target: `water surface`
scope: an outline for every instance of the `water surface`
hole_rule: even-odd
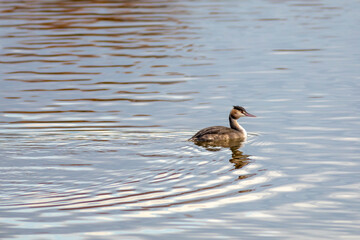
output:
[[[0,179],[1,183],[0,206],[1,239],[297,239],[357,239],[360,235],[359,155],[360,151],[360,85],[359,14],[360,2],[350,1],[345,4],[339,1],[128,1],[14,1],[0,1],[0,74],[1,78],[0,123]],[[228,125],[227,117],[232,105],[241,105],[258,117],[239,120],[249,133],[249,140],[240,148],[204,147],[185,141],[199,129],[213,125]]]

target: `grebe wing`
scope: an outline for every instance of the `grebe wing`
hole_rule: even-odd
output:
[[[206,135],[209,134],[223,134],[230,129],[231,128],[229,128],[222,126],[215,126],[211,127],[205,128],[197,132],[191,139],[198,138],[200,136]]]

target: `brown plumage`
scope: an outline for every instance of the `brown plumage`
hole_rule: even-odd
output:
[[[251,117],[255,117],[254,115],[250,114],[242,107],[238,106],[234,106],[229,115],[230,128],[222,126],[216,126],[205,128],[197,132],[194,136],[189,139],[189,141],[200,142],[207,142],[226,141],[230,141],[234,140],[245,141],[247,137],[247,133],[245,129],[241,126],[240,126],[236,120],[242,117],[246,116]]]

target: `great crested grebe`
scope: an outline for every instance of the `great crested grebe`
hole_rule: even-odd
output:
[[[256,117],[256,116],[248,113],[243,107],[238,106],[234,106],[230,113],[229,118],[230,128],[222,126],[216,126],[205,128],[197,132],[194,136],[189,139],[189,141],[200,142],[207,142],[226,141],[230,141],[234,140],[245,141],[247,137],[247,132],[242,126],[238,124],[237,120],[241,117]]]

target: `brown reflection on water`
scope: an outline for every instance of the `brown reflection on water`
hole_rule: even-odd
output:
[[[4,54],[0,54],[0,56],[7,57],[15,57],[19,58],[24,57],[36,57],[43,58],[62,57],[71,57],[90,58],[99,58],[99,56],[95,55],[84,54],[64,53],[49,54],[49,53],[44,54],[34,53],[6,53]],[[23,64],[24,63],[34,61],[34,62],[43,61],[49,61],[51,62],[55,60],[45,59],[37,59],[35,60],[24,60]],[[4,61],[0,63],[14,63],[12,62]],[[58,60],[54,62],[65,62],[63,61]],[[66,59],[65,63],[67,61]]]
[[[234,164],[235,169],[239,169],[247,165],[251,162],[250,155],[244,155],[242,151],[238,150],[244,145],[243,141],[234,140],[232,141],[228,141],[208,142],[197,142],[193,143],[204,148],[209,151],[215,152],[220,151],[225,148],[226,148],[230,149],[232,153],[231,157],[232,158],[228,161]],[[252,174],[248,176],[253,176],[253,174]]]
[[[96,75],[101,73],[99,72],[67,72],[44,72],[26,71],[16,71],[14,72],[7,72],[7,74],[36,74],[53,75],[74,75],[83,74]]]
[[[169,1],[77,1],[73,0],[61,1],[16,1],[0,2],[2,33],[0,37],[4,44],[0,64],[3,68],[3,80],[0,84],[7,84],[12,88],[4,93],[7,102],[3,104],[3,111],[8,116],[4,119],[0,119],[1,123],[24,124],[23,128],[28,128],[30,123],[44,124],[40,127],[46,129],[45,125],[47,121],[50,130],[54,123],[72,121],[70,128],[87,128],[86,123],[103,123],[96,127],[112,128],[110,124],[126,117],[127,121],[123,126],[137,126],[129,116],[145,114],[140,108],[132,108],[133,104],[180,103],[192,100],[187,91],[168,89],[163,87],[186,83],[186,73],[180,68],[170,70],[175,64],[181,66],[185,61],[191,66],[195,57],[189,50],[197,46],[186,41],[196,37],[197,33],[191,26],[191,22],[184,20],[188,10],[181,4]],[[69,113],[78,113],[82,109],[88,109],[83,115],[70,116]],[[161,126],[148,120],[143,126]],[[100,116],[100,112],[112,112],[112,115]],[[60,128],[67,128],[65,124]],[[22,109],[25,105],[27,110]],[[10,122],[7,117],[12,118]]]
[[[192,100],[190,99],[172,100],[153,99],[139,99],[121,98],[111,98],[107,99],[93,98],[84,98],[80,99],[57,99],[54,101],[96,101],[102,102],[100,101],[120,101],[139,102],[144,102],[142,103],[151,102],[182,102]]]
[[[184,83],[186,81],[180,80],[182,81],[139,81],[123,82],[125,81],[119,82],[98,82],[94,84],[122,84],[120,85],[127,84],[147,84],[145,85],[151,84],[168,85],[180,83]]]
[[[61,89],[29,89],[23,90],[21,91],[28,92],[38,92],[51,91],[49,92],[54,91],[81,91],[85,92],[90,91],[106,91],[110,89],[87,89],[71,88],[63,88]]]
[[[232,140],[230,141],[208,141],[210,142],[202,141],[195,141],[194,144],[201,146],[210,151],[218,151],[222,148],[228,148],[232,151],[234,152],[235,151],[243,146],[244,142],[239,140]]]
[[[85,121],[69,121],[65,123],[76,123],[75,125],[61,125],[51,126],[52,122],[47,121],[41,122],[37,122],[33,123],[29,122],[21,122],[21,121],[17,123],[15,122],[12,124],[18,124],[21,126],[17,127],[5,127],[5,129],[47,129],[51,130],[52,129],[89,129],[87,130],[96,129],[119,129],[126,128],[124,129],[133,128],[135,129],[140,128],[158,128],[162,126],[160,125],[108,125],[79,125],[78,123],[89,123]],[[36,124],[41,126],[28,126],[25,124]],[[108,123],[110,122],[105,122]]]
[[[95,112],[91,110],[69,110],[67,111],[3,111],[0,113],[5,113],[28,114],[40,114],[57,113],[74,112],[74,113],[79,112]]]
[[[122,94],[150,94],[159,93],[159,91],[145,92],[141,92],[135,91],[137,92],[133,91],[118,91],[115,93]]]
[[[229,161],[234,164],[235,169],[240,169],[246,166],[247,165],[251,162],[250,155],[246,155],[242,153],[244,152],[238,150],[238,149],[231,148],[232,152],[232,157]],[[243,179],[252,176],[256,175],[255,174],[251,174],[246,177],[242,176],[239,176],[239,178]]]
[[[12,64],[38,62],[63,64],[68,63],[74,63],[84,58],[100,58],[105,55],[126,58],[158,58],[181,57],[178,53],[174,55],[162,54],[150,54],[146,52],[161,51],[168,49],[178,48],[178,43],[170,43],[169,39],[184,38],[192,33],[187,25],[177,17],[185,14],[186,10],[180,5],[173,2],[163,1],[156,2],[142,1],[131,2],[105,1],[72,1],[54,1],[48,2],[44,1],[32,2],[15,1],[3,3],[1,10],[3,14],[0,18],[7,20],[7,24],[0,25],[3,28],[12,29],[16,31],[7,31],[2,37],[16,40],[12,44],[8,44],[3,49],[12,50],[20,50],[20,52],[6,52],[0,55],[9,58],[13,57],[34,58],[21,60],[2,59],[0,64]],[[132,68],[134,63],[118,64],[113,64],[79,64],[78,68]],[[66,57],[76,59],[55,59],[53,58]],[[92,51],[97,48],[100,52]],[[62,49],[59,53],[57,49]]]

